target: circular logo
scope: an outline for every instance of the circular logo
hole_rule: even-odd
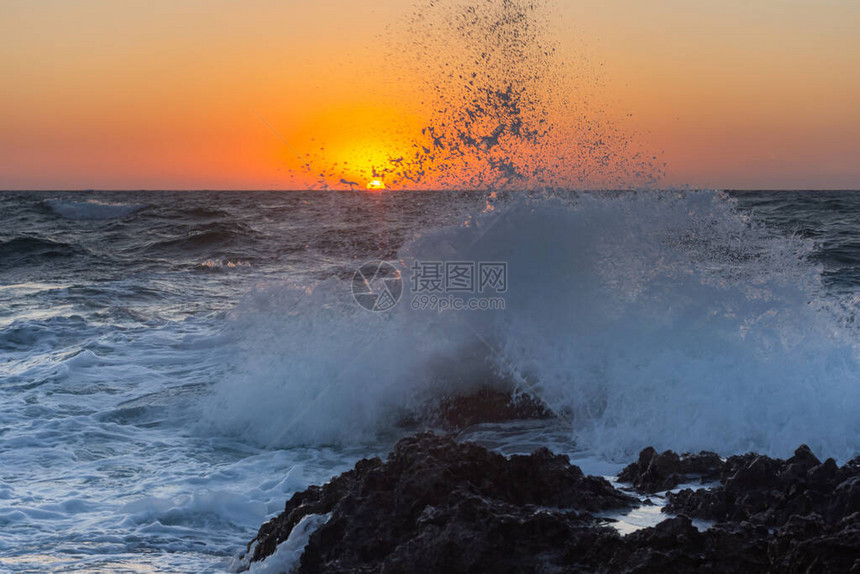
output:
[[[389,310],[396,304],[402,295],[403,287],[401,273],[396,267],[386,261],[372,261],[363,264],[355,273],[352,282],[352,292],[356,302],[364,308],[376,312]]]

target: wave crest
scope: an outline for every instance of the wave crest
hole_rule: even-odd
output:
[[[43,203],[57,215],[66,219],[85,220],[95,220],[110,219],[127,217],[147,206],[142,204],[130,204],[108,203],[95,200],[79,201],[56,199],[47,199]]]
[[[487,382],[510,381],[537,395],[570,425],[571,436],[580,446],[609,457],[628,457],[646,445],[679,450],[708,449],[723,453],[754,450],[782,456],[802,442],[825,454],[843,458],[860,449],[860,391],[854,333],[843,329],[834,304],[820,292],[819,271],[808,262],[808,243],[775,235],[736,211],[733,201],[720,193],[648,193],[516,198],[461,225],[433,230],[401,248],[400,259],[405,270],[413,260],[507,261],[509,277],[504,311],[436,313],[409,309],[408,296],[389,314],[367,314],[351,300],[347,282],[334,279],[310,286],[271,286],[254,292],[235,312],[230,328],[241,348],[232,373],[219,383],[207,410],[212,425],[265,444],[318,444],[361,440],[390,427],[401,417],[434,397],[467,392]]]

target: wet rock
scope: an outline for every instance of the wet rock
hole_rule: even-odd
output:
[[[294,494],[286,503],[284,512],[274,519],[263,524],[254,540],[248,546],[248,550],[251,554],[251,561],[258,561],[272,554],[279,544],[287,540],[294,527],[306,516],[317,514],[327,514],[348,492],[354,486],[368,475],[370,471],[381,466],[383,462],[378,458],[359,460],[354,469],[334,478],[324,486],[311,486],[307,490]]]
[[[432,426],[436,426],[449,430],[463,429],[476,424],[500,422],[514,420],[549,419],[555,416],[545,404],[531,395],[524,393],[517,393],[486,386],[470,394],[448,396],[429,408],[426,422]]]
[[[636,500],[614,489],[604,478],[586,476],[565,457],[541,448],[531,455],[507,458],[482,447],[427,433],[400,440],[384,465],[377,459],[362,461],[351,471],[326,484],[292,496],[283,513],[263,526],[251,546],[254,560],[265,559],[305,515],[331,513],[330,519],[312,535],[301,559],[300,572],[520,572],[526,562],[534,565],[536,558],[549,565],[588,560],[597,539],[618,537],[615,531],[602,524],[590,512],[631,506]]]
[[[733,525],[715,528],[700,533],[687,516],[678,516],[664,521],[652,528],[646,528],[633,533],[622,539],[619,547],[610,559],[605,571],[624,573],[632,572],[735,573],[751,574],[768,572],[769,564],[767,556],[767,529],[756,529],[750,525]]]
[[[773,567],[773,572],[784,572],[788,574],[813,572],[860,573],[860,514],[849,515],[836,524],[827,524],[820,515],[812,514],[804,516],[793,516],[776,533],[768,549],[768,555]]]
[[[635,488],[641,492],[652,493],[671,489],[682,483],[697,480],[703,482],[716,481],[721,475],[724,464],[720,457],[715,453],[703,451],[698,454],[686,453],[680,456],[670,450],[658,454],[652,446],[640,451],[638,461],[629,465],[618,476],[619,481],[633,484]]]
[[[302,573],[561,573],[695,573],[860,572],[860,511],[856,510],[860,493],[860,459],[839,467],[831,459],[821,462],[804,446],[786,461],[750,454],[721,461],[711,453],[677,456],[648,449],[625,471],[631,480],[654,490],[691,476],[719,476],[721,486],[669,495],[671,509],[679,515],[622,537],[595,513],[640,504],[601,478],[586,476],[566,458],[541,448],[530,455],[507,458],[475,445],[428,433],[401,440],[384,463],[379,458],[365,460],[322,487],[312,487],[288,500],[283,513],[264,525],[248,548],[254,562],[272,554],[307,514],[328,514],[328,521],[311,534],[296,571]],[[720,521],[707,530],[698,531],[690,516]]]
[[[832,458],[822,462],[803,444],[789,460],[774,459],[760,455],[746,455],[730,457],[726,462],[720,487],[693,491],[688,489],[669,494],[668,511],[716,521],[747,521],[769,527],[780,527],[794,517],[814,514],[821,517],[826,524],[833,524],[860,510],[860,467],[849,463],[840,469]]]

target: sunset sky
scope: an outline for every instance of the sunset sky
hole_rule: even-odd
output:
[[[402,26],[420,4],[402,0],[335,1],[261,0],[4,0],[0,5],[0,189],[285,189],[304,183],[289,172],[300,164],[295,154],[317,153],[332,163],[348,162],[355,178],[366,177],[367,166],[408,148],[410,133],[424,125],[409,100],[421,97],[414,72],[391,63]],[[573,63],[571,69],[617,126],[668,165],[661,185],[719,188],[859,189],[860,177],[860,2],[853,0],[551,0],[547,3],[559,52]]]

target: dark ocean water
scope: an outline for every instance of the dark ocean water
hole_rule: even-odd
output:
[[[803,441],[824,455],[846,457],[860,450],[860,387],[854,315],[860,284],[860,192],[666,192],[530,195],[453,192],[1,192],[0,206],[0,571],[82,570],[223,572],[266,517],[279,510],[290,493],[346,469],[360,456],[385,451],[398,432],[393,421],[441,393],[459,392],[485,380],[505,381],[536,393],[563,418],[551,428],[489,429],[481,437],[509,452],[547,443],[598,469],[610,468],[647,445],[680,450],[706,448],[724,453],[754,449],[782,456]],[[407,272],[415,261],[505,262],[509,278],[502,311],[416,311]],[[350,291],[355,270],[368,260],[389,260],[404,272],[404,296],[391,311],[372,313],[357,305]]]
[[[738,207],[770,227],[783,233],[799,236],[812,242],[815,247],[810,259],[822,265],[822,279],[831,289],[847,292],[854,292],[860,284],[860,192],[852,191],[757,191],[753,192],[735,192],[730,195],[738,200]]]
[[[454,216],[483,208],[487,194],[462,192],[421,192],[372,194],[361,192],[169,192],[143,191],[133,192],[0,192],[3,225],[0,229],[0,271],[4,285],[50,282],[70,284],[53,304],[96,308],[121,298],[123,308],[131,312],[145,308],[154,318],[163,313],[188,313],[229,308],[247,287],[247,282],[266,277],[321,279],[353,273],[355,260],[394,259],[404,242],[429,226],[449,224]],[[860,283],[860,193],[851,191],[752,191],[730,193],[739,210],[786,236],[799,236],[815,244],[810,259],[821,264],[824,283],[835,289],[850,291]]]

